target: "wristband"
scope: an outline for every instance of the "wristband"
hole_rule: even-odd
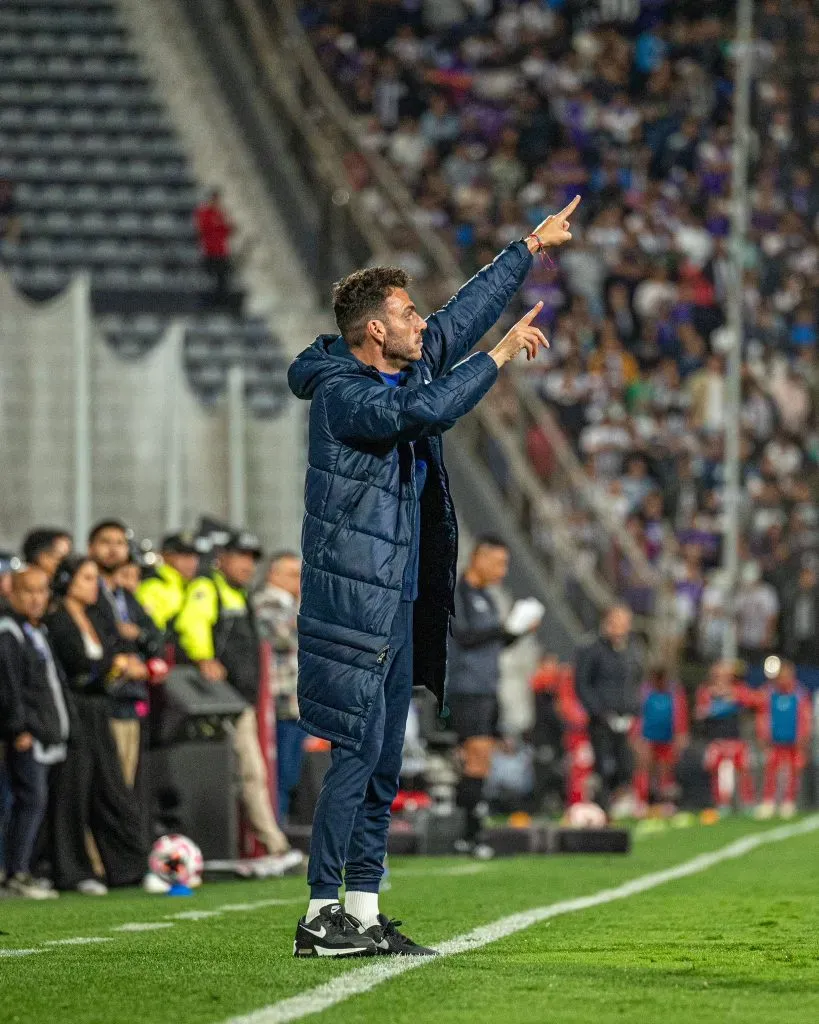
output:
[[[524,242],[531,238],[535,240],[538,247],[535,252],[542,258],[544,266],[555,266],[554,262],[546,251],[546,248],[539,238],[536,233],[533,232],[524,237]]]

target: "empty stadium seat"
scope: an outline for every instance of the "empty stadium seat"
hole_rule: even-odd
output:
[[[258,416],[276,415],[285,392],[282,350],[263,321],[202,312],[214,285],[201,264],[192,215],[201,194],[188,169],[185,154],[120,21],[115,5],[107,0],[5,0],[0,7],[0,175],[12,179],[22,228],[19,242],[3,242],[2,255],[17,287],[34,299],[45,299],[61,291],[80,268],[91,271],[92,297],[105,336],[122,357],[137,359],[159,342],[174,315],[193,314],[185,339],[185,363],[192,386],[204,401],[213,401],[225,390],[229,365],[240,363],[246,367],[248,403]]]

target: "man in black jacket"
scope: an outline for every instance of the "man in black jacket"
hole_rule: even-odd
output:
[[[578,696],[589,716],[589,735],[594,752],[596,771],[600,779],[600,804],[608,809],[613,798],[630,784],[633,770],[633,761],[629,738],[631,727],[639,711],[640,660],[635,645],[631,639],[632,613],[626,605],[616,605],[610,609],[603,620],[602,635],[591,645],[579,651],[576,661],[576,688]]]
[[[70,727],[68,706],[60,670],[52,652],[45,629],[39,624],[49,601],[48,577],[42,569],[26,566],[12,576],[11,612],[0,619],[0,722],[7,745],[7,767],[13,795],[13,803],[7,838],[7,888],[18,895],[36,899],[52,898],[56,893],[33,884],[30,872],[31,861],[38,832],[47,808],[49,767],[65,759]]]
[[[130,656],[118,687],[112,691],[113,698],[111,726],[124,776],[128,786],[141,792],[139,777],[143,736],[142,722],[146,715],[149,697],[148,682],[153,681],[149,662],[162,659],[164,645],[162,635],[133,595],[119,584],[118,572],[129,560],[128,532],[124,524],[117,520],[104,520],[95,525],[89,534],[88,553],[97,565],[100,572],[98,601],[89,610],[89,617],[101,636],[109,636],[117,652]]]
[[[508,573],[509,553],[506,543],[500,537],[484,536],[477,541],[466,570],[456,586],[454,597],[455,614],[452,620],[452,635],[449,648],[447,697],[450,709],[449,727],[457,734],[460,746],[461,775],[457,795],[458,805],[467,812],[466,833],[455,849],[480,857],[489,855],[491,850],[476,842],[482,821],[477,813],[485,780],[489,774],[499,719],[498,692],[500,676],[500,655],[504,649],[524,635],[507,631],[491,589],[501,584]]]

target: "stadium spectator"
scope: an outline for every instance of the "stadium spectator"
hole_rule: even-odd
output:
[[[20,562],[18,558],[10,552],[0,552],[0,614],[4,614],[10,609],[9,599],[11,595],[13,578],[13,574],[16,568],[19,568]]]
[[[246,530],[231,533],[217,557],[213,575],[197,577],[189,586],[184,604],[175,621],[180,660],[195,663],[206,680],[213,682],[229,682],[248,703],[235,725],[234,746],[241,775],[243,803],[251,826],[271,857],[286,853],[290,846],[274,820],[267,781],[267,770],[259,743],[256,710],[262,674],[258,627],[247,594],[263,552],[258,539]]]
[[[167,535],[162,541],[160,551],[162,562],[156,568],[154,574],[141,582],[136,592],[137,599],[150,616],[157,628],[164,633],[172,630],[173,624],[183,605],[188,586],[196,575],[199,563],[199,554],[193,534],[183,532]]]
[[[23,561],[27,564],[39,567],[45,572],[49,580],[53,578],[57,565],[72,552],[73,540],[71,535],[68,531],[57,528],[44,528],[40,527],[30,531],[24,539],[21,550]]]
[[[819,671],[819,588],[816,571],[809,566],[801,568],[796,586],[787,587],[781,619],[782,648],[786,656],[796,663],[801,680],[806,683],[810,681],[815,690]]]
[[[273,663],[271,671],[275,697],[278,781],[277,779],[279,823],[287,822],[291,795],[300,779],[306,733],[298,724],[299,710],[296,690],[298,669],[297,663],[298,641],[296,624],[301,582],[301,559],[294,552],[285,551],[274,554],[270,559],[264,587],[254,596],[253,605],[261,637],[270,644]]]
[[[231,273],[230,240],[235,229],[223,205],[221,190],[213,189],[205,202],[200,204],[195,213],[195,220],[200,249],[206,270],[214,282],[213,305],[221,309],[227,308],[230,303],[230,279]]]
[[[115,589],[121,590],[135,598],[137,590],[141,582],[142,570],[137,554],[133,549],[129,549],[127,559],[116,572],[114,578]]]
[[[124,775],[128,785],[135,790],[143,804],[145,799],[137,779],[142,761],[143,721],[147,717],[149,696],[148,684],[151,674],[147,661],[162,657],[162,637],[132,594],[118,584],[118,575],[130,557],[127,528],[119,520],[103,520],[93,527],[89,535],[89,556],[94,559],[99,571],[98,600],[87,612],[99,635],[108,636],[121,660],[116,683],[110,687],[112,719],[111,725]]]
[[[630,609],[623,605],[616,605],[604,617],[601,636],[592,644],[579,650],[576,661],[576,684],[577,694],[589,717],[589,735],[595,758],[595,769],[600,781],[599,803],[607,810],[619,813],[621,800],[627,797],[633,771],[633,758],[629,735],[640,709],[638,688],[642,669],[636,644],[631,637],[632,617]]]
[[[739,650],[740,656],[752,667],[760,664],[773,645],[776,634],[776,628],[779,610],[779,601],[775,590],[772,585],[762,580],[759,565],[755,563],[746,563],[742,569],[740,586],[736,601],[737,626]]]
[[[12,805],[6,840],[6,888],[18,896],[34,899],[45,899],[56,896],[57,892],[35,883],[31,871],[37,837],[48,807],[48,780],[51,767],[65,760],[71,726],[68,699],[64,689],[64,677],[51,648],[42,620],[49,602],[49,581],[44,570],[24,565],[12,577],[11,614],[0,618],[0,684],[3,730],[8,745],[6,761],[12,797]]]
[[[139,803],[125,781],[111,727],[111,698],[109,689],[128,668],[129,656],[118,652],[117,635],[98,631],[89,614],[99,597],[99,572],[93,558],[75,554],[61,561],[51,585],[56,604],[45,618],[53,649],[63,667],[77,712],[76,724],[70,735],[66,760],[52,769],[49,815],[53,839],[53,869],[55,886],[62,890],[75,890],[87,895],[106,895],[108,886],[96,877],[86,843],[86,831],[90,829],[109,886],[136,885],[145,873],[147,845]]]
[[[499,537],[487,535],[476,542],[467,566],[455,589],[454,602],[455,612],[449,649],[447,698],[450,708],[450,728],[458,735],[461,769],[457,795],[457,803],[466,813],[466,832],[456,848],[461,852],[470,852],[480,857],[484,851],[478,840],[482,822],[479,812],[484,784],[490,772],[493,748],[499,733],[498,689],[500,680],[500,655],[504,648],[520,639],[525,631],[511,632],[505,626],[491,589],[500,585],[508,573],[509,553],[506,543]],[[527,631],[537,628],[539,617],[529,624]]]

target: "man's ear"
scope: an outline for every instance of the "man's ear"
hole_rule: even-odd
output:
[[[386,327],[382,320],[372,319],[366,323],[366,334],[376,341],[380,344],[384,343],[386,336]]]

